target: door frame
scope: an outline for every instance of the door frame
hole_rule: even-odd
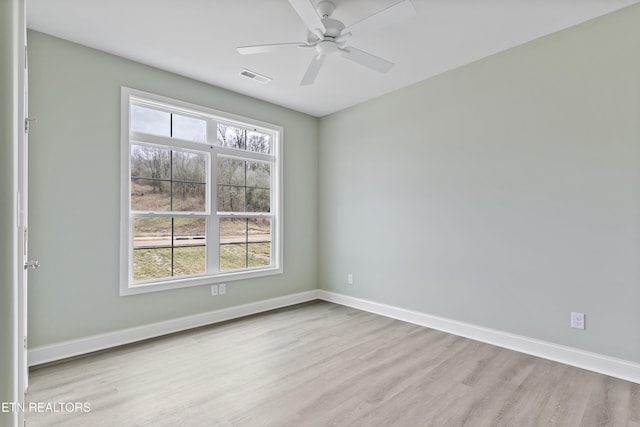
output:
[[[17,49],[18,62],[17,77],[18,129],[17,164],[17,181],[18,193],[16,199],[18,204],[17,209],[18,234],[17,239],[17,287],[16,291],[17,301],[17,344],[17,367],[18,403],[24,409],[17,411],[18,426],[23,426],[28,412],[26,405],[26,395],[28,384],[27,335],[27,302],[28,298],[27,275],[28,271],[25,267],[28,257],[27,237],[28,209],[28,123],[27,119],[28,97],[26,18],[26,0],[15,0],[18,8]]]
[[[18,183],[18,195],[17,199],[18,207],[18,286],[17,290],[18,304],[18,337],[19,341],[18,358],[18,382],[20,395],[23,399],[28,387],[27,333],[27,312],[28,288],[27,284],[28,270],[24,267],[28,259],[28,128],[28,82],[26,24],[26,9],[25,0],[18,0],[20,17],[18,49],[19,65],[22,71],[18,75],[18,90],[19,104],[18,108],[19,122],[22,128],[18,135],[18,163],[17,167]]]
[[[3,100],[0,104],[0,360],[0,401],[14,405],[10,411],[0,411],[0,425],[13,427],[24,426],[24,389],[26,382],[22,335],[26,329],[24,322],[25,311],[20,308],[20,303],[26,303],[26,294],[21,292],[20,288],[25,282],[21,277],[24,272],[24,261],[20,255],[19,216],[19,176],[26,171],[19,164],[19,151],[24,138],[25,103],[25,78],[24,71],[26,30],[25,13],[26,9],[25,0],[0,1],[0,26],[2,33],[0,40],[0,56],[3,64],[0,68],[0,90]]]

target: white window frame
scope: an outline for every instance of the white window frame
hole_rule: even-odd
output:
[[[120,266],[120,296],[203,285],[281,274],[283,270],[283,242],[282,159],[283,127],[166,97],[122,86],[121,91],[121,173]],[[208,176],[207,210],[201,215],[207,218],[207,272],[201,275],[186,276],[166,278],[149,281],[133,281],[133,218],[141,216],[139,212],[135,215],[131,210],[131,174],[130,170],[131,146],[136,140],[149,144],[157,143],[163,146],[210,153]],[[250,161],[267,161],[273,165],[271,173],[270,213],[243,213],[217,212],[217,198],[216,171],[218,154]],[[271,265],[238,270],[219,271],[219,218],[239,218],[262,218],[267,217],[271,219]],[[132,102],[139,105],[144,104],[155,109],[206,119],[207,123],[207,142],[195,142],[134,132],[130,130],[130,107]],[[217,122],[267,133],[271,136],[271,154],[266,154],[224,147],[217,145]],[[154,216],[181,216],[174,213],[154,212]]]

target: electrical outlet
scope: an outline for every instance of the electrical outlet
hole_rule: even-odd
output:
[[[219,294],[222,295],[226,293],[226,284],[224,283],[222,283],[218,285]]]
[[[211,285],[211,296],[217,296],[219,293],[218,285]]]
[[[348,274],[347,277],[347,283],[351,285],[352,284],[354,283],[353,274]]]
[[[571,326],[572,328],[581,329],[585,329],[585,313],[571,312]]]

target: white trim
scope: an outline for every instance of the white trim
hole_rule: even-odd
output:
[[[238,318],[305,302],[317,300],[317,290],[312,290],[256,302],[169,320],[137,327],[82,338],[49,345],[41,346],[30,349],[28,355],[29,365],[33,366],[84,354],[185,330]]]
[[[159,336],[272,310],[318,299],[346,306],[430,328],[520,352],[614,377],[640,384],[640,364],[574,348],[436,316],[323,290],[313,290],[299,293],[222,309],[127,329],[29,349],[29,366],[38,365]]]
[[[129,289],[129,272],[133,270],[132,259],[132,255],[130,249],[129,237],[132,233],[132,221],[130,221],[130,201],[131,197],[129,188],[130,184],[129,179],[123,179],[123,176],[130,176],[130,150],[129,141],[125,147],[125,142],[129,140],[130,118],[130,108],[129,89],[121,86],[121,103],[120,107],[121,119],[120,164],[120,240],[119,244],[120,248],[119,253],[120,260],[119,267],[119,284],[120,296]]]
[[[388,317],[423,326],[471,339],[573,366],[640,384],[640,364],[578,349],[501,331],[397,307],[319,289],[318,294],[319,299]]]

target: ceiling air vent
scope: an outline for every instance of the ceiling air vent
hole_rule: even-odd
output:
[[[272,80],[271,78],[257,73],[246,69],[243,69],[240,73],[240,75],[251,79],[261,83],[265,84],[271,81]]]

